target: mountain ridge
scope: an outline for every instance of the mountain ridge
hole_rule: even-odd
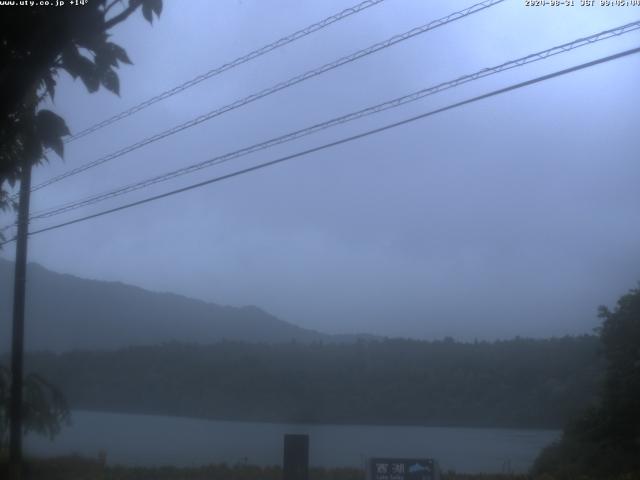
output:
[[[301,327],[281,319],[254,305],[236,307],[208,302],[169,292],[156,292],[117,281],[90,280],[69,274],[54,272],[36,263],[29,263],[27,270],[27,294],[25,336],[25,348],[30,351],[45,350],[60,352],[75,349],[111,349],[137,345],[155,345],[173,341],[205,344],[228,340],[265,343],[300,342],[346,342],[372,337],[365,335],[332,335]],[[11,331],[11,312],[13,285],[13,262],[0,258],[0,339],[9,339]],[[9,342],[1,341],[0,352],[9,348]]]

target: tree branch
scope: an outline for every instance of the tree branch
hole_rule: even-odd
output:
[[[138,7],[141,3],[137,2],[129,5],[127,8],[117,15],[110,19],[105,21],[105,28],[104,26],[105,31],[120,23],[130,16]]]
[[[121,0],[113,0],[110,4],[106,6],[103,13],[106,15],[110,9],[118,3],[120,3],[123,1]]]

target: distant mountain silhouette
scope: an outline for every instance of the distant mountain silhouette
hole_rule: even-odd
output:
[[[26,348],[31,351],[40,350],[64,351],[72,349],[109,349],[135,345],[150,345],[173,341],[207,344],[223,340],[274,343],[294,341],[307,342],[317,341],[347,342],[361,337],[346,335],[332,336],[299,327],[279,319],[255,306],[237,307],[223,306],[168,293],[157,293],[121,283],[90,280],[50,271],[37,264],[30,263],[28,269]],[[13,263],[0,258],[0,351],[8,351],[10,343],[13,281]]]

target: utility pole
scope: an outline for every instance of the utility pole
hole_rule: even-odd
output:
[[[20,480],[22,476],[22,442],[23,420],[23,389],[24,331],[26,276],[27,246],[29,219],[29,209],[31,185],[31,172],[32,168],[30,155],[26,155],[20,178],[20,186],[17,229],[14,280],[12,355],[11,360],[10,422],[10,445],[9,454],[11,480]]]

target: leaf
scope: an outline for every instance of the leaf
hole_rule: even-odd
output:
[[[73,26],[73,41],[79,45],[90,50],[95,50],[106,42],[108,34],[106,29],[104,12],[100,11],[100,3],[104,3],[105,0],[92,1],[83,3],[90,3],[84,6],[79,10],[71,12],[67,14],[69,19],[66,23]]]
[[[147,0],[150,4],[151,2],[151,7],[153,11],[159,19],[163,6],[163,1],[161,0]]]
[[[59,137],[55,137],[57,138],[52,138],[50,142],[44,146],[50,148],[61,158],[64,156],[64,144],[61,138]]]
[[[142,7],[142,12],[144,17],[149,23],[153,23],[153,14],[155,13],[158,18],[162,10],[163,5],[162,0],[143,0]]]
[[[99,89],[100,81],[97,71],[97,66],[89,59],[81,55],[76,47],[74,46],[65,49],[62,55],[63,67],[75,80],[79,76],[91,94]]]
[[[127,64],[133,64],[129,57],[125,49],[118,45],[110,42],[105,44],[105,49],[108,49],[115,58],[121,62]]]
[[[109,69],[102,72],[100,80],[102,84],[105,88],[119,96],[119,91],[120,87],[119,80],[117,73],[112,69]]]
[[[53,101],[54,98],[56,82],[52,75],[51,74],[47,74],[44,78],[44,83],[48,94]]]
[[[112,67],[118,67],[118,60],[114,53],[109,49],[105,47],[107,46],[103,46],[95,51],[95,57],[94,61],[96,65],[98,70],[102,70],[102,71],[110,69]]]
[[[37,114],[36,121],[38,132],[41,136],[44,132],[47,135],[51,135],[60,137],[62,136],[71,135],[64,119],[55,113],[49,110],[40,110]]]
[[[32,164],[39,164],[43,156],[43,147],[44,143],[37,142],[33,147],[31,153],[30,151],[30,155],[33,160]]]
[[[71,75],[74,80],[79,76],[79,60],[80,55],[77,48],[75,46],[71,46],[62,51],[62,67]]]
[[[93,93],[99,89],[100,79],[98,75],[95,70],[95,66],[90,62],[92,69],[87,68],[87,69],[80,73],[80,77],[88,91],[91,93]]]
[[[77,38],[76,42],[82,47],[94,51],[98,49],[106,42],[107,36],[104,32],[100,31],[95,32],[102,26],[96,26],[94,30],[89,31],[83,34]]]
[[[53,112],[48,110],[42,110],[38,112],[36,119],[36,129],[40,144],[46,148],[52,149],[58,156],[62,158],[64,154],[64,144],[61,137],[71,134],[63,118]],[[38,158],[42,155],[42,150],[40,146]]]
[[[145,2],[142,6],[142,12],[144,17],[149,23],[153,23],[153,19],[151,7],[146,3]]]

